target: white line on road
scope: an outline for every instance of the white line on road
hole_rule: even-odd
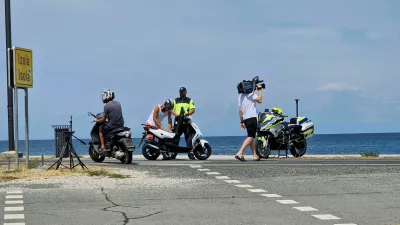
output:
[[[24,207],[22,206],[18,207],[6,207],[5,206],[4,211],[8,212],[11,211],[23,211],[24,209]]]
[[[262,192],[268,192],[262,189],[247,189],[248,191],[257,193]]]
[[[353,223],[352,223],[349,223],[345,224],[333,224],[336,225],[358,225]]]
[[[4,223],[4,225],[25,225],[25,223]]]
[[[198,169],[198,171],[210,171],[210,169]]]
[[[275,200],[278,202],[282,204],[297,204],[299,203],[293,200]]]
[[[221,173],[215,172],[206,172],[207,174],[212,175],[219,175]]]
[[[20,190],[10,190],[12,191],[7,191],[7,194],[22,194],[22,191]]]
[[[5,204],[23,204],[23,200],[8,200],[10,201],[5,201]]]
[[[239,185],[235,185],[235,186],[243,188],[249,188],[254,187],[252,185],[244,184],[237,184]]]
[[[230,177],[226,176],[216,176],[216,179],[230,179]]]
[[[7,194],[6,199],[14,199],[23,198],[23,196],[21,195],[8,195]]]
[[[312,215],[312,216],[322,220],[329,220],[340,219],[340,218],[330,214],[322,214],[318,215]]]
[[[271,198],[278,197],[283,197],[281,195],[275,194],[261,194],[262,196]]]
[[[311,207],[306,206],[308,207],[292,207],[300,211],[317,211],[319,210]]]
[[[23,219],[25,218],[24,215],[25,214],[5,214],[4,217],[4,219]]]
[[[241,181],[237,180],[224,180],[225,182],[230,183],[241,183]]]
[[[201,168],[203,166],[197,165],[194,165],[189,167],[193,168]]]

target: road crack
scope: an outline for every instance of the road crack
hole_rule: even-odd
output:
[[[163,212],[165,211],[160,211],[146,215],[137,217],[129,218],[127,216],[125,212],[119,211],[110,210],[111,208],[118,207],[128,207],[126,206],[122,206],[117,204],[110,199],[107,193],[106,194],[103,187],[101,187],[101,191],[102,193],[105,197],[106,201],[107,201],[112,204],[112,206],[106,207],[101,210],[111,212],[116,212],[121,213],[121,214],[123,217],[124,218],[123,225],[127,225],[132,218],[132,220],[136,219],[140,219],[152,216]],[[129,207],[132,208],[141,208],[139,207]]]

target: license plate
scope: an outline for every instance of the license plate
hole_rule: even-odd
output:
[[[124,139],[124,141],[127,147],[134,147],[133,143],[131,139]]]

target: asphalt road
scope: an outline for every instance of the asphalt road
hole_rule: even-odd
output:
[[[107,160],[101,165],[120,166],[147,174],[152,179],[166,179],[155,185],[145,185],[141,179],[131,179],[131,186],[124,185],[113,187],[99,185],[85,188],[65,189],[56,184],[30,184],[19,187],[0,185],[0,203],[2,207],[18,207],[5,209],[15,211],[3,211],[2,219],[7,214],[6,222],[25,222],[25,224],[126,224],[286,224],[330,225],[339,224],[369,224],[374,225],[387,224],[395,225],[400,223],[400,159],[359,159],[345,160],[331,159],[327,160],[285,159],[273,159],[258,161],[241,162],[237,160],[223,160],[191,161],[182,156],[182,159],[167,161],[135,160],[132,165],[121,165],[115,160]],[[11,219],[9,214],[21,214],[24,218]],[[5,204],[5,201],[22,200],[24,203]],[[85,160],[85,164],[89,167],[95,164]],[[6,198],[6,196],[16,196],[15,199]]]

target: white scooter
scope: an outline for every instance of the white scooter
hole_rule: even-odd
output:
[[[149,160],[156,160],[162,152],[165,152],[167,156],[174,154],[176,156],[177,153],[187,153],[192,152],[196,158],[200,160],[204,160],[208,159],[212,152],[211,147],[208,141],[201,139],[203,137],[202,133],[197,125],[195,124],[190,116],[184,117],[184,110],[181,110],[181,113],[179,117],[178,122],[175,133],[170,132],[159,129],[142,124],[144,130],[142,138],[139,145],[140,146],[147,135],[150,134],[155,138],[146,140],[142,148],[142,153],[145,158]],[[189,147],[179,146],[179,138],[177,134],[182,123],[187,123],[188,130],[189,136],[187,141],[186,139],[186,143],[192,145]]]

